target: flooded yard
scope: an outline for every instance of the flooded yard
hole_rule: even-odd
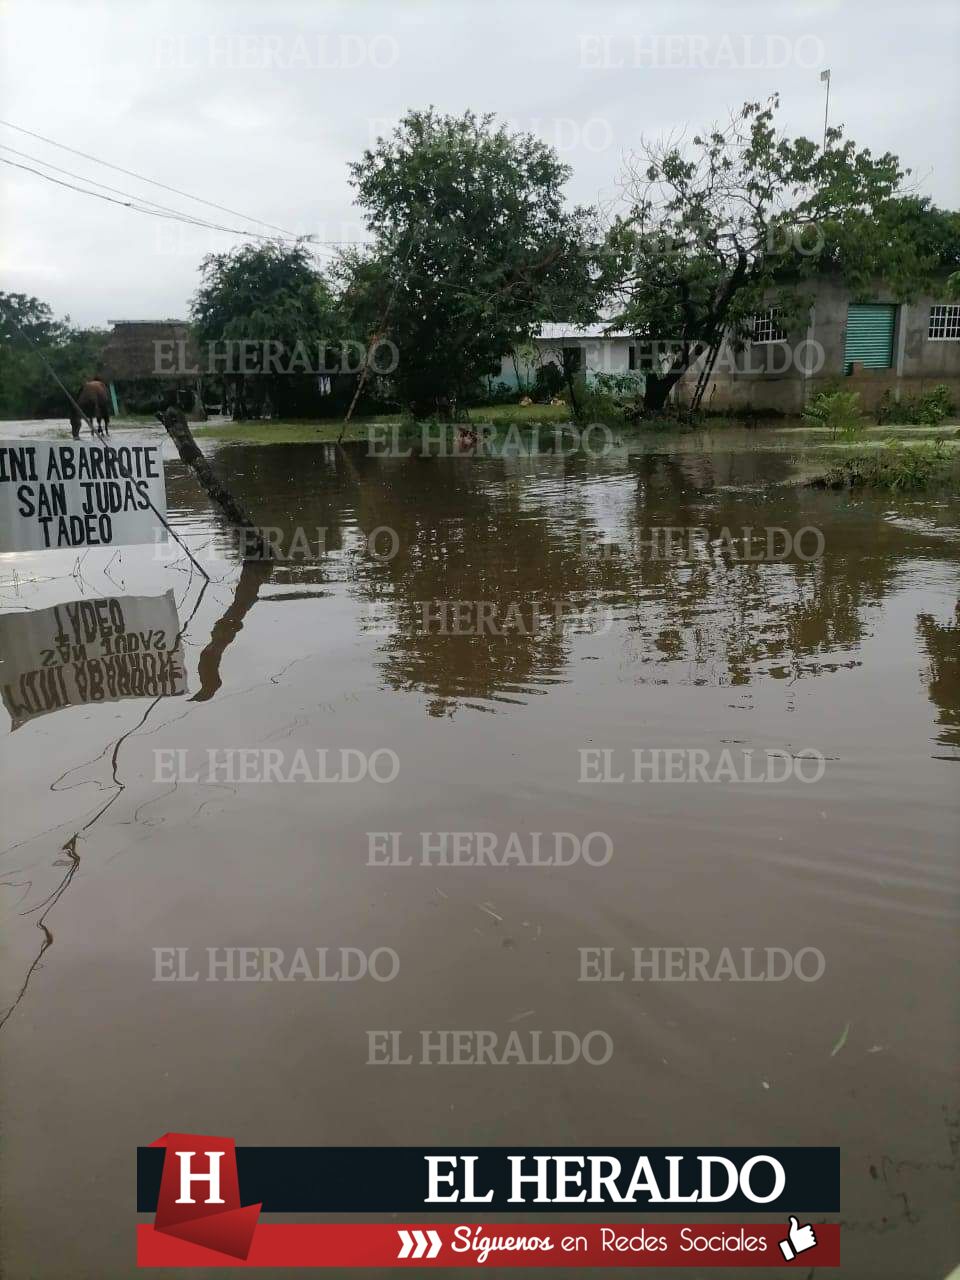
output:
[[[132,1151],[169,1130],[233,1135],[245,1145],[841,1146],[844,1275],[942,1278],[957,1261],[955,1202],[960,1123],[955,1077],[960,727],[960,511],[942,496],[817,492],[794,485],[804,438],[730,431],[704,439],[649,436],[606,453],[372,458],[364,446],[205,446],[212,462],[289,556],[243,563],[238,542],[175,456],[166,463],[169,520],[211,576],[207,585],[175,545],[0,556],[4,744],[2,1045],[7,1099],[2,1203],[9,1274],[55,1278],[69,1253],[73,1276],[131,1275]],[[275,981],[228,981],[208,964],[232,948],[274,949]],[[55,651],[98,635],[106,647],[68,682],[42,677]],[[668,950],[706,958],[698,976],[670,980]],[[771,949],[798,966],[784,977],[748,980]],[[314,980],[284,980],[302,948]],[[155,663],[110,664],[128,652],[153,654]],[[546,1063],[579,1044],[577,1061]]]

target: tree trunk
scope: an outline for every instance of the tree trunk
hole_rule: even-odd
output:
[[[672,369],[665,374],[659,375],[647,373],[645,377],[644,398],[644,411],[650,413],[658,413],[662,412],[666,404],[670,392],[686,371],[686,366],[679,369]]]
[[[449,423],[455,420],[457,397],[449,395],[437,395],[431,398],[423,398],[416,396],[409,401],[407,407],[412,417],[417,421],[428,420],[436,417],[438,422]]]
[[[582,406],[577,398],[573,374],[569,370],[565,368],[564,375],[570,400],[572,416],[574,420],[578,425],[582,423],[584,415]]]
[[[248,541],[256,552],[259,559],[271,559],[273,554],[269,543],[264,542],[251,516],[216,476],[194,440],[185,416],[180,408],[172,407],[160,416],[168,433],[175,443],[181,460],[192,470],[201,486],[212,500],[220,507],[234,525],[251,530],[251,536]]]
[[[691,415],[699,412],[703,397],[713,371],[723,338],[721,334],[708,349],[706,357],[699,376],[694,394],[691,401],[690,410]]]
[[[239,422],[245,420],[247,414],[245,396],[245,382],[243,374],[235,375],[234,392],[233,421]]]

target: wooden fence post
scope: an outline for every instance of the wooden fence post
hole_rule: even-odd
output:
[[[201,486],[208,495],[223,511],[234,525],[252,530],[254,534],[253,543],[260,559],[272,559],[272,547],[262,539],[252,518],[242,505],[216,476],[192,435],[185,414],[177,407],[170,407],[160,416],[164,426],[177,448],[181,460],[192,470]]]

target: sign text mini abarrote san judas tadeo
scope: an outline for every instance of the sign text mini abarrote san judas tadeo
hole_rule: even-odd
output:
[[[47,442],[26,440],[0,447],[0,552],[79,548],[153,542],[166,539],[166,505],[161,445],[154,444],[113,445],[91,441]]]

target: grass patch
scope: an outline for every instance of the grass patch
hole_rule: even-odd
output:
[[[956,488],[960,483],[960,451],[938,438],[931,442],[908,443],[891,437],[881,448],[852,451],[842,456],[823,474],[807,482],[812,487],[837,489],[850,488],[864,488],[892,492],[920,491],[947,485]]]
[[[569,422],[571,418],[571,411],[568,405],[537,404],[525,405],[503,403],[471,407],[469,410],[470,426],[488,423],[496,426],[505,425],[536,425]]]
[[[238,444],[334,443],[340,435],[343,423],[338,419],[313,421],[255,420],[236,422],[190,424],[194,437],[215,439]],[[570,422],[570,414],[567,406],[499,404],[473,407],[469,411],[469,423],[448,425],[453,432],[461,425],[472,427],[487,424],[500,428],[512,426],[527,427]],[[352,419],[343,436],[344,441],[366,441],[371,427],[395,429],[402,437],[415,435],[424,427],[435,433],[443,426],[430,420],[414,421],[409,416],[397,413],[357,417]]]
[[[641,442],[657,435],[702,438],[706,450],[712,435],[722,438],[725,432],[747,431],[753,443],[782,448],[795,432],[809,444],[817,443],[807,461],[816,461],[823,471],[843,465],[850,459],[851,443],[833,439],[830,427],[813,426],[803,418],[759,418],[710,415],[694,425],[666,418],[619,425],[611,429],[616,440]],[[445,433],[452,437],[460,425],[493,429],[491,438],[499,440],[512,431],[546,431],[549,437],[555,429],[573,425],[567,405],[535,404],[527,406],[503,403],[470,407],[468,423],[443,425],[430,420],[416,421],[401,413],[358,416],[352,419],[343,437],[344,442],[366,442],[375,426],[384,445],[394,437],[415,449],[422,434],[435,441]],[[243,422],[191,423],[191,429],[196,438],[240,445],[335,443],[343,426],[339,419],[319,420],[251,420]],[[927,426],[890,426],[882,428],[867,425],[856,445],[857,456],[886,449],[893,435],[913,441],[932,441],[938,429]],[[125,415],[111,424],[112,429],[155,427],[159,433],[164,429],[150,415]],[[940,433],[950,433],[942,448],[960,451],[960,432],[954,437],[955,427],[943,426]]]
[[[341,420],[306,421],[253,420],[235,423],[231,421],[218,424],[197,424],[192,426],[192,433],[197,438],[209,438],[237,444],[291,444],[336,442],[343,428]],[[401,415],[385,415],[378,417],[352,419],[343,434],[343,441],[366,441],[371,425],[398,427],[402,425]]]

